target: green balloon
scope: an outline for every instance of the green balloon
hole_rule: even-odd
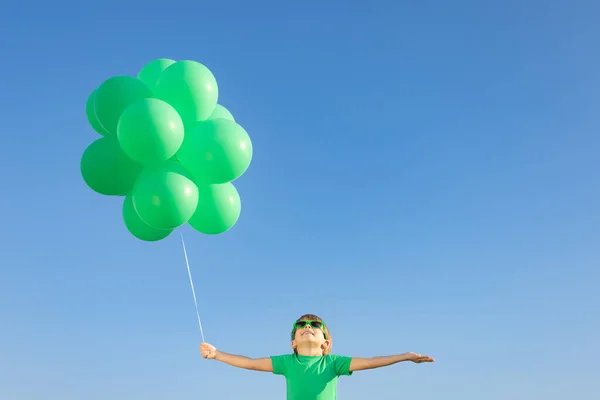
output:
[[[217,104],[214,110],[208,119],[217,119],[221,118],[230,120],[235,122],[235,120],[233,116],[229,110],[223,106],[219,104]]]
[[[195,212],[188,222],[191,227],[202,233],[209,234],[219,234],[225,232],[235,225],[241,213],[241,200],[238,192],[232,183],[228,183],[213,185],[202,185],[198,186],[199,192],[199,197],[198,206]]]
[[[217,119],[200,122],[193,128],[187,131],[184,142],[177,154],[180,163],[193,175],[197,182],[216,184],[228,182],[238,178],[246,171],[251,162],[253,151],[251,140],[245,130],[238,123],[225,119]]]
[[[127,195],[124,200],[122,210],[122,215],[125,226],[132,235],[140,240],[152,242],[161,240],[170,235],[174,231],[171,229],[162,230],[153,228],[146,224],[138,215],[134,207],[131,195]]]
[[[184,128],[182,120],[176,110],[167,103],[161,100],[152,98],[146,98],[135,101],[122,114],[117,127],[117,134],[118,140],[123,150],[129,157],[145,166],[150,166],[162,163],[174,156],[184,141]]]
[[[150,89],[154,91],[159,76],[166,68],[175,63],[175,60],[168,59],[164,58],[155,59],[144,66],[138,75],[138,79],[147,85]]]
[[[142,170],[142,166],[129,158],[121,149],[116,139],[112,137],[102,137],[91,143],[84,152],[80,161],[80,169],[84,182],[94,191],[102,195],[124,196],[131,190]]]
[[[106,131],[112,135],[116,135],[118,122],[124,110],[131,104],[139,99],[152,97],[152,91],[142,82],[136,78],[128,76],[117,76],[108,79],[98,88],[95,97],[94,106],[96,117]]]
[[[94,108],[94,104],[96,93],[95,89],[90,95],[86,103],[86,113],[87,119],[91,127],[98,133],[103,136],[109,134],[103,127],[98,120],[95,113]]]
[[[173,229],[186,223],[195,212],[198,202],[198,187],[179,164],[172,162],[167,162],[161,167],[147,169],[139,177],[132,191],[132,200],[137,213],[146,224],[157,229]]]
[[[160,75],[157,82],[155,92],[156,97],[161,99],[172,105],[179,113],[186,127],[192,126],[198,121],[206,120],[211,114],[215,108],[218,98],[218,87],[217,82],[211,71],[204,65],[194,61],[184,60],[175,63],[166,68]]]

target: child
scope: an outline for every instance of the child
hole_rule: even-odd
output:
[[[201,343],[200,348],[202,356],[208,359],[214,359],[241,368],[258,371],[271,372],[285,377],[287,384],[287,400],[332,400],[336,399],[338,377],[344,375],[351,375],[354,371],[377,368],[387,366],[404,361],[411,361],[416,363],[429,362],[435,362],[431,357],[413,353],[369,358],[350,357],[330,354],[332,341],[331,334],[323,320],[316,315],[306,314],[299,318],[294,324],[291,335],[292,354],[283,355],[254,359],[242,356],[229,354],[219,351],[213,346],[207,343]]]

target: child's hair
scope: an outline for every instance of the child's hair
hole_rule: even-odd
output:
[[[323,320],[319,317],[315,315],[311,314],[305,314],[298,318],[295,322],[302,320],[319,321],[323,323],[323,332],[325,337],[329,344],[323,351],[323,355],[327,355],[331,353],[332,340],[331,333],[328,327]],[[296,329],[295,326],[292,330],[291,335],[292,341],[295,336]],[[294,348],[294,353],[297,354],[296,348]]]

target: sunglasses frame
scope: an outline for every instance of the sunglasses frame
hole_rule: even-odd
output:
[[[298,328],[302,329],[303,328],[307,325],[312,325],[310,326],[314,329],[320,329],[323,333],[325,339],[327,340],[326,325],[323,321],[311,320],[299,320],[295,321],[293,326],[292,335],[291,333],[292,341],[295,337],[295,334]],[[318,323],[322,325],[320,327],[316,327],[312,324],[314,323]],[[298,323],[302,323],[303,321],[306,325],[298,327]]]

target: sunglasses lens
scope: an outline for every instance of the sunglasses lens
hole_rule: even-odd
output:
[[[318,329],[322,328],[322,323],[319,321],[311,321],[311,326],[315,328],[319,328]]]
[[[305,326],[306,326],[306,322],[304,321],[300,321],[296,322],[296,327],[301,328]]]

